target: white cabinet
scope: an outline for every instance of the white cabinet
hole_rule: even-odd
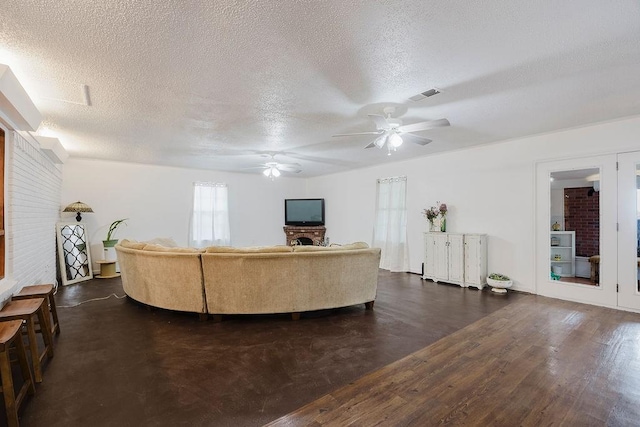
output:
[[[575,231],[552,231],[550,234],[550,263],[552,272],[562,277],[575,277]]]
[[[425,233],[425,267],[424,278],[439,281],[463,285],[464,281],[464,238],[462,234],[435,232]]]
[[[451,283],[462,284],[464,280],[463,265],[464,265],[463,250],[463,236],[458,234],[434,232],[425,234],[425,249],[427,256],[425,266],[425,277],[429,278],[435,281],[443,281]]]
[[[425,240],[424,279],[430,279],[436,282],[441,281],[466,286],[474,286],[482,289],[486,279],[486,235],[468,235],[452,233],[429,232],[424,234]]]

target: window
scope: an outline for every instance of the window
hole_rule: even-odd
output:
[[[373,246],[382,248],[381,255],[380,268],[398,272],[409,271],[409,262],[407,240],[406,177],[392,177],[394,178],[378,179],[377,184],[377,197],[376,218],[374,228],[374,239]]]
[[[226,184],[198,182],[194,182],[193,205],[191,218],[190,235],[190,246],[195,247],[218,246],[230,245],[230,234],[228,204],[228,189]]]

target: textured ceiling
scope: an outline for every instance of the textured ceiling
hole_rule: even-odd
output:
[[[260,173],[250,168],[270,160],[262,154],[275,151],[277,161],[301,163],[303,172],[296,176],[315,176],[622,117],[640,114],[640,3],[634,0],[499,1],[435,0],[376,1],[334,0],[165,1],[13,0],[3,3],[0,24],[0,63],[9,64],[45,118],[43,134],[58,137],[71,156],[197,168]],[[405,124],[446,117],[452,126],[419,132],[434,141],[425,147],[407,143],[389,157],[384,150],[362,148],[374,138],[367,136],[332,138],[332,134],[376,130],[366,114],[380,114],[386,105],[395,105]],[[414,103],[407,98],[435,86],[444,93]],[[85,99],[84,85],[88,86],[89,99]]]

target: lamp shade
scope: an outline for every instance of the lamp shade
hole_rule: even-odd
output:
[[[403,141],[401,137],[401,136],[396,133],[392,133],[394,134],[389,135],[388,142],[392,147],[396,148],[402,145]]]
[[[266,169],[263,172],[264,175],[272,180],[273,180],[281,175],[281,173],[278,168],[274,166],[271,166]]]
[[[63,212],[76,212],[77,214],[76,219],[79,223],[81,220],[81,212],[88,213],[93,213],[93,211],[91,207],[84,203],[80,201],[77,201],[77,202],[69,204],[70,205],[66,206]]]

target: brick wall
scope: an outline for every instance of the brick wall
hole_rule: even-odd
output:
[[[588,257],[599,253],[599,192],[595,192],[592,187],[582,187],[578,188],[564,188],[564,196],[565,231],[576,231],[576,256],[583,256]]]
[[[40,283],[54,283],[56,278],[55,224],[60,219],[60,205],[62,182],[62,171],[36,147],[15,132],[6,132],[5,138],[6,176],[6,209],[7,249],[6,258],[7,271],[18,284],[12,289],[6,290],[0,295],[0,301],[5,300],[15,289],[19,289],[24,285]]]

